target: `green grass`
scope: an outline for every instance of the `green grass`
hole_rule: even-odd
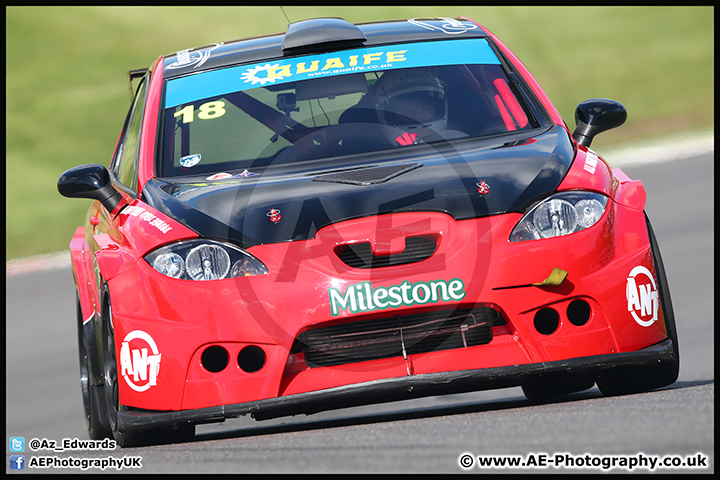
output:
[[[159,55],[214,42],[284,31],[288,24],[279,7],[6,7],[6,255],[8,259],[66,249],[75,228],[81,223],[90,202],[65,199],[56,192],[56,180],[64,170],[85,163],[108,164],[129,103],[126,70],[149,66]],[[574,125],[574,108],[580,101],[595,97],[613,98],[625,104],[630,115],[624,127],[601,135],[592,146],[602,154],[602,147],[637,138],[712,127],[714,92],[713,7],[284,7],[292,21],[321,16],[341,17],[354,22],[426,16],[467,16],[486,26],[512,49],[540,82],[572,129]]]

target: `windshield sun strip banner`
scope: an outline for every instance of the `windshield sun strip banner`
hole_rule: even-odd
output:
[[[173,79],[167,82],[165,108],[170,108],[207,98],[269,85],[276,85],[324,76],[332,76],[404,68],[469,64],[500,64],[499,60],[485,39],[458,40],[402,44],[346,50],[324,54],[290,58],[220,69]]]

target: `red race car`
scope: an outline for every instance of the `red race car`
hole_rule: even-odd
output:
[[[63,196],[93,199],[84,224],[77,229],[70,246],[77,296],[77,321],[83,398],[90,438],[114,437],[122,446],[193,437],[195,425],[250,414],[258,420],[349,406],[520,385],[529,399],[542,399],[590,388],[595,384],[607,395],[644,391],[673,383],[678,378],[678,343],[669,291],[657,243],[644,210],[646,195],[642,183],[615,169],[589,148],[594,136],[626,121],[623,105],[601,98],[579,104],[573,134],[526,68],[494,34],[469,19],[415,19],[354,25],[338,18],[323,18],[291,23],[286,33],[204,46],[159,57],[148,69],[129,72],[140,80],[109,166],[83,165],[62,173],[57,186]]]

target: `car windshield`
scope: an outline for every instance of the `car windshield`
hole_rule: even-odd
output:
[[[168,80],[165,95],[162,177],[223,172],[225,176],[269,165],[408,147],[418,144],[502,134],[538,127],[537,106],[528,109],[529,96],[520,94],[517,86],[510,82],[498,58],[484,38],[407,44],[339,51],[327,54],[300,56],[249,65],[234,66]]]

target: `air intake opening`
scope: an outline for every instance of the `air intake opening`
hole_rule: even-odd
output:
[[[204,368],[210,372],[217,373],[223,370],[228,365],[229,359],[229,355],[226,349],[220,346],[210,346],[201,354],[201,363]]]
[[[446,310],[432,310],[402,315],[376,316],[368,318],[357,318],[353,321],[310,329],[300,334],[296,339],[291,350],[291,354],[303,354],[306,363],[310,368],[337,365],[429,352],[470,347],[487,344],[492,341],[492,326],[506,325],[505,320],[497,310],[489,307],[477,307]]]
[[[319,175],[313,178],[313,181],[339,183],[364,186],[377,184],[386,182],[396,177],[421,167],[421,163],[414,163],[412,164],[404,164],[364,167]]]
[[[335,248],[335,252],[339,259],[349,266],[355,268],[377,268],[409,264],[419,262],[430,258],[435,252],[437,248],[438,238],[434,235],[428,235],[426,236],[419,236],[407,237],[405,240],[405,250],[397,254],[389,255],[375,255],[372,251],[372,245],[368,242],[361,242],[353,244],[341,245]]]
[[[550,335],[554,333],[559,326],[559,314],[553,308],[542,308],[535,314],[534,323],[536,330],[540,333],[546,335]]]
[[[264,351],[258,346],[251,345],[243,348],[238,355],[238,366],[244,371],[248,373],[253,373],[259,371],[265,365],[266,355]]]
[[[340,18],[316,18],[301,21],[290,24],[282,42],[282,48],[284,53],[315,52],[325,52],[330,44],[335,48],[361,47],[366,39],[359,27]]]
[[[569,304],[567,310],[567,315],[570,322],[576,326],[581,326],[586,324],[590,318],[591,312],[591,306],[584,300],[580,299],[576,299]]]

